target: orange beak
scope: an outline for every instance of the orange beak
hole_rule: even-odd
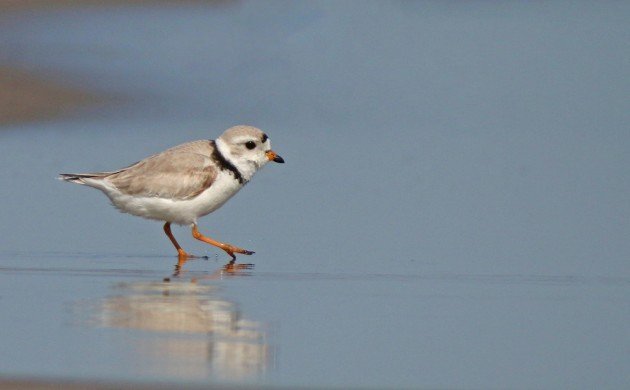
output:
[[[269,161],[273,161],[277,163],[284,163],[284,159],[277,154],[273,151],[272,150],[268,150],[266,153],[266,156]]]

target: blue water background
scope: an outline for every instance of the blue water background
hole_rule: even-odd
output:
[[[1,340],[0,374],[39,377],[320,386],[490,388],[622,388],[630,385],[630,126],[630,5],[626,2],[254,2],[247,1],[205,5],[84,8],[11,14],[0,17],[0,61],[110,96],[116,104],[69,119],[7,126],[0,131],[0,284]],[[117,213],[99,192],[54,180],[59,172],[112,170],[184,141],[217,137],[225,128],[242,122],[264,128],[286,165],[269,165],[225,207],[200,221],[200,229],[211,236],[256,251],[254,256],[240,259],[256,266],[238,276],[218,276],[226,255],[191,238],[188,228],[173,228],[183,248],[210,258],[188,263],[179,277],[173,277],[174,253],[159,224]],[[235,316],[229,331],[157,330],[129,321],[113,325],[110,316],[164,313],[186,307],[203,316]],[[187,304],[158,299],[166,290],[190,284],[204,288],[181,292]],[[228,333],[250,320],[256,339]],[[136,306],[137,298],[157,309]]]

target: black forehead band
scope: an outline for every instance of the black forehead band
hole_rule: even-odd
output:
[[[267,141],[268,137],[266,133],[263,133],[262,138],[262,142],[265,143]]]

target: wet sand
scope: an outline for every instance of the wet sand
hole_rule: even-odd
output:
[[[274,387],[218,384],[196,385],[191,385],[183,386],[179,384],[158,383],[146,384],[97,381],[90,382],[82,381],[52,380],[48,381],[42,380],[4,379],[0,378],[0,390],[51,390],[55,389],[76,390],[83,389],[100,390],[112,390],[117,389],[124,390],[128,389],[143,390],[156,389],[156,390],[177,388],[196,389],[204,389],[208,390],[217,389],[235,390],[256,389],[271,389]]]
[[[40,9],[48,9],[73,6],[103,6],[122,5],[145,4],[166,4],[170,3],[179,5],[189,3],[206,3],[210,2],[214,3],[225,2],[230,0],[170,0],[53,0],[0,0],[0,12]]]
[[[75,113],[82,108],[90,107],[104,103],[107,99],[94,93],[65,86],[59,83],[25,71],[0,65],[0,125],[50,119],[61,116]]]
[[[627,388],[630,281],[626,259],[630,257],[627,197],[630,135],[625,129],[623,53],[623,15],[630,16],[630,6],[616,7],[515,4],[498,8],[476,4],[388,4],[360,8],[347,3],[245,3],[241,6],[173,8],[137,6],[133,13],[123,6],[109,12],[102,8],[26,11],[0,27],[20,58],[7,57],[5,65],[39,69],[50,63],[60,72],[26,75],[60,87],[97,88],[137,98],[102,112],[85,111],[86,120],[57,119],[0,130],[1,190],[0,261],[1,354],[0,388],[90,388],[223,387],[221,380],[249,385],[397,388]],[[195,240],[184,227],[174,233],[193,252],[210,258],[191,262],[176,273],[172,247],[158,223],[118,214],[98,192],[57,182],[58,171],[113,168],[185,140],[213,137],[234,122],[261,125],[289,165],[270,167],[223,210],[203,220],[203,230],[220,239],[254,249],[256,269],[246,275],[209,280],[227,257]],[[39,49],[52,42],[62,48],[49,59]],[[128,63],[118,57],[136,49],[144,53]],[[100,82],[73,80],[75,69],[83,78],[93,72]],[[47,32],[67,24],[68,28],[49,38]],[[86,62],[72,62],[84,53]]]
[[[0,64],[0,126],[10,124],[47,120],[75,114],[83,109],[105,104],[113,99],[94,92],[70,87],[56,80],[51,80],[45,75],[31,73],[23,70]],[[101,0],[0,0],[0,14],[23,11],[53,9],[63,7],[115,5],[154,4],[166,4],[170,3],[179,5],[187,3],[222,3],[226,1],[186,0],[182,1],[164,0],[113,0],[105,2]]]

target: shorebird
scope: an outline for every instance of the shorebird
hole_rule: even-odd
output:
[[[222,249],[235,261],[235,253],[250,255],[254,252],[204,236],[198,231],[197,219],[218,209],[248,183],[256,172],[270,161],[284,163],[283,159],[271,149],[269,137],[258,128],[240,125],[228,129],[215,140],[201,140],[184,143],[148,157],[125,168],[108,172],[60,174],[60,179],[73,183],[90,186],[103,192],[120,211],[148,219],[164,221],[163,229],[177,251],[180,260],[191,257],[179,244],[171,232],[171,223],[191,226],[194,238]]]

